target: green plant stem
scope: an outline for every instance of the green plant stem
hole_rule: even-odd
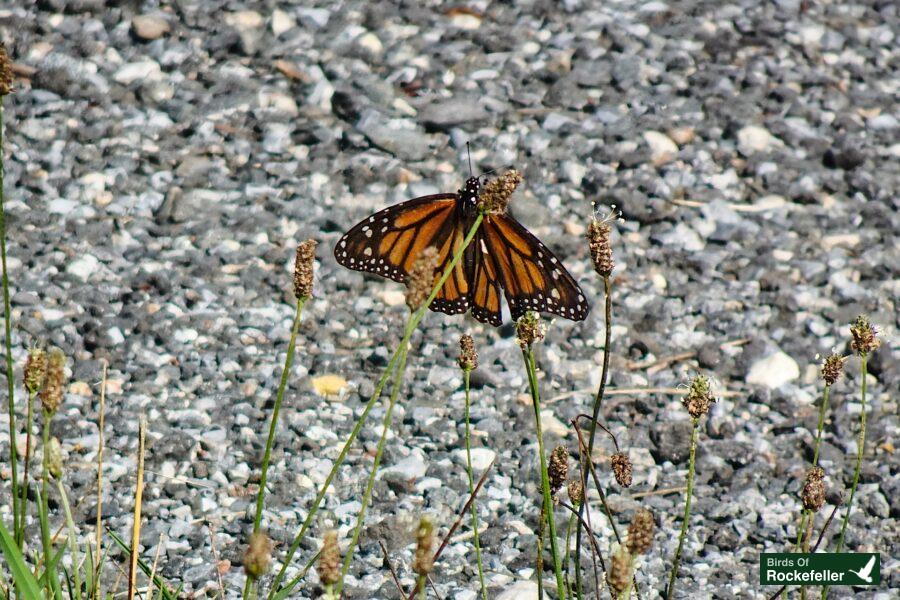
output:
[[[70,557],[72,564],[72,571],[74,582],[74,588],[78,593],[78,598],[83,598],[83,593],[80,574],[81,572],[81,562],[76,541],[77,540],[75,526],[66,492],[61,480],[56,481],[65,515],[68,532],[68,542]]]
[[[628,600],[631,594],[632,586],[635,581],[634,575],[637,556],[633,555],[630,555],[628,570],[628,572],[632,574],[628,585],[618,596],[619,600]]]
[[[565,600],[566,594],[561,564],[561,559],[558,546],[552,500],[550,491],[549,478],[545,455],[541,422],[540,400],[534,355],[530,344],[522,350],[528,376],[535,416],[535,431],[537,439],[540,465],[540,472],[543,494],[543,504],[549,531],[552,557],[553,557],[559,600]],[[543,575],[538,573],[539,578]]]
[[[49,528],[49,504],[48,500],[49,474],[49,442],[52,416],[46,409],[43,413],[44,421],[42,429],[43,453],[42,468],[41,502],[40,509],[42,513],[41,524],[41,532],[44,555],[44,564],[47,571],[45,579],[45,586],[48,598],[53,597],[53,589],[51,573],[55,571],[52,566],[52,546]]]
[[[689,467],[687,481],[686,501],[682,524],[676,553],[673,561],[673,565],[666,596],[668,600],[673,598],[675,583],[677,578],[684,541],[688,527],[689,521],[694,479],[696,450],[699,427],[699,418],[694,418],[693,423],[690,447]]]
[[[11,308],[7,264],[5,196],[4,192],[3,111],[2,100],[0,100],[0,262],[2,262],[2,280],[4,311],[4,335],[6,372],[8,399],[9,439],[10,445],[9,455],[11,471],[11,485],[13,524],[13,530],[17,546],[21,549],[24,524],[19,522],[20,516],[18,480],[16,428],[14,388],[14,372],[12,354],[11,325]]]
[[[467,465],[467,472],[470,496],[474,494],[475,484],[471,453],[470,414],[470,369],[463,369],[463,374],[465,394],[465,409],[464,413],[465,423],[465,442]],[[473,534],[473,544],[475,549],[477,566],[481,591],[482,600],[487,600],[487,593],[484,578],[483,567],[480,543],[477,510],[477,502],[473,501],[471,507],[472,524]]]
[[[419,575],[417,579],[417,589],[419,600],[426,600],[426,575]]]
[[[535,571],[537,575],[538,599],[542,600],[544,596],[543,583],[543,567],[544,535],[546,522],[546,518],[543,503],[540,510],[538,532],[536,543],[536,564]]]
[[[383,429],[377,445],[374,460],[364,493],[361,506],[353,532],[348,550],[344,558],[340,578],[335,588],[335,596],[340,597],[346,576],[349,571],[365,518],[367,508],[372,496],[378,469],[390,429],[392,424],[393,412],[402,385],[406,367],[407,349],[402,347],[392,384],[392,389],[383,421]]]
[[[611,290],[611,283],[608,275],[603,278],[604,288],[604,299],[605,333],[601,379],[594,401],[592,409],[592,417],[589,430],[588,453],[582,463],[582,481],[587,481],[587,464],[593,460],[593,451],[597,426],[607,381],[610,357],[612,311]],[[582,528],[578,527],[576,533],[575,570],[576,586],[578,597],[582,598],[582,578],[580,564],[582,537]],[[578,515],[581,519],[587,504],[587,487],[585,486],[584,493],[585,500],[578,508]],[[612,525],[612,519],[607,510],[607,516]]]
[[[866,412],[867,372],[867,354],[861,354],[860,357],[861,387],[860,385],[861,397],[860,428],[857,445],[857,454],[852,485],[845,515],[843,520],[837,546],[835,552],[839,553],[842,550],[846,531],[852,509],[855,493],[858,485],[862,461],[864,454],[867,421]]]
[[[27,512],[27,502],[29,473],[32,450],[33,407],[34,402],[37,394],[29,392],[27,409],[26,414],[26,450],[24,459],[23,482],[21,490],[21,500],[19,508],[20,510],[18,529],[16,536],[17,541],[24,541],[24,531]]]
[[[354,426],[322,487],[319,491],[308,514],[295,537],[275,578],[267,598],[273,600],[279,592],[279,586],[283,580],[288,566],[303,540],[304,535],[310,526],[330,485],[344,461],[349,450],[379,397],[384,386],[393,371],[402,348],[406,348],[410,338],[427,311],[429,306],[460,260],[466,248],[471,242],[483,220],[484,214],[480,212],[464,240],[433,289],[430,295],[421,308],[409,317],[403,338],[398,345],[375,387],[374,391],[364,408],[363,412]],[[294,579],[284,590],[288,591],[300,583],[300,579]]]
[[[857,454],[853,480],[847,505],[847,509],[843,520],[835,552],[840,553],[843,548],[846,530],[848,525],[856,490],[858,485],[862,461],[864,454],[867,422],[866,411],[867,377],[867,354],[860,354],[860,372],[861,376],[860,393],[861,397],[860,430],[857,443]],[[828,590],[828,586],[823,586],[821,599],[824,600],[827,596]]]
[[[570,542],[572,530],[575,525],[577,512],[570,515],[567,526],[566,537],[563,561],[566,589],[567,595],[571,595],[571,585],[569,579]]]
[[[257,497],[256,508],[253,531],[255,533],[259,531],[261,524],[271,452],[276,434],[280,410],[290,373],[295,352],[296,340],[302,318],[302,310],[309,297],[297,298],[297,301],[290,339],[273,410],[271,418],[268,436],[261,468],[261,474]],[[256,580],[248,576],[245,582],[243,598],[248,599],[255,596]]]
[[[826,384],[824,387],[822,401],[819,408],[816,439],[814,445],[814,455],[812,461],[812,467],[817,466],[821,443],[823,438],[825,416],[829,402],[830,397],[831,385]],[[807,529],[811,530],[814,513],[809,509],[804,509],[801,514],[801,518],[797,533],[797,539],[795,545],[796,550],[801,551],[806,551],[802,545],[804,533]],[[805,599],[806,593],[806,586],[801,586],[801,598]],[[787,591],[786,587],[783,597],[786,597]]]

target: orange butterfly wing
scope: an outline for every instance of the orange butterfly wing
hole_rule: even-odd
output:
[[[494,326],[502,325],[501,292],[501,272],[495,256],[489,251],[485,236],[484,224],[482,225],[469,248],[473,253],[472,268],[472,289],[471,296],[473,317],[483,323],[488,323]]]
[[[486,215],[482,226],[484,245],[479,255],[486,265],[483,269],[485,282],[490,280],[491,267],[500,274],[499,281],[509,304],[512,319],[516,320],[527,311],[548,312],[575,321],[585,320],[590,308],[583,292],[571,275],[547,247],[523,226],[508,215]],[[476,284],[474,294],[477,307],[479,298],[491,299],[491,294],[480,294],[482,288]],[[488,312],[491,307],[489,302],[479,309]]]
[[[434,246],[439,254],[436,281],[465,238],[457,207],[458,195],[449,193],[420,197],[389,207],[370,216],[349,230],[337,243],[334,252],[337,262],[345,267],[386,277],[402,283],[406,282],[412,265],[423,249]],[[461,259],[431,305],[431,309],[450,314],[465,313],[469,306],[469,286],[465,271],[465,262]]]

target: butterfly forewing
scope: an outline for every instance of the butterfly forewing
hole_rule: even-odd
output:
[[[363,220],[346,233],[336,245],[334,255],[339,264],[348,268],[384,276],[399,282],[405,282],[412,264],[423,249],[429,246],[440,247],[449,240],[455,229],[454,225],[457,194],[438,194],[413,199],[387,208]]]
[[[487,215],[483,224],[486,243],[486,256],[491,256],[499,267],[500,281],[510,307],[511,316],[514,321],[528,311],[547,312],[575,321],[584,320],[589,310],[589,306],[581,289],[565,268],[546,246],[520,224],[507,215]]]

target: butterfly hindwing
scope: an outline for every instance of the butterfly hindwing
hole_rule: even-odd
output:
[[[489,251],[485,238],[485,229],[479,229],[470,247],[473,251],[472,270],[472,291],[471,296],[473,317],[482,322],[497,326],[502,325],[502,315],[500,301],[501,285],[500,280],[501,274],[495,258]]]
[[[499,268],[501,284],[509,305],[512,319],[516,320],[527,311],[547,312],[575,321],[583,320],[590,309],[584,294],[574,279],[550,250],[523,226],[508,215],[486,215],[483,226],[486,243],[486,255],[492,256]]]
[[[471,280],[466,271],[466,260],[460,259],[430,305],[431,309],[451,315],[465,313],[470,305],[470,292],[469,285]],[[433,244],[438,250],[438,268],[435,275],[435,284],[464,242],[465,233],[461,219],[452,219],[448,222],[452,229],[441,244]]]

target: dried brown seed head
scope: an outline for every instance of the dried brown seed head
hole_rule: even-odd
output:
[[[822,378],[828,386],[833,385],[839,378],[842,372],[845,360],[845,358],[835,354],[833,354],[825,358],[822,369]]]
[[[10,94],[13,90],[13,80],[12,63],[5,47],[1,42],[0,44],[0,97]]]
[[[47,354],[44,350],[37,348],[31,348],[28,353],[24,370],[24,384],[27,391],[32,395],[39,392],[44,381],[46,375],[48,359]]]
[[[579,479],[575,479],[569,482],[567,489],[570,500],[575,507],[579,506],[584,500],[584,488],[582,483]]]
[[[623,487],[630,487],[633,479],[632,477],[633,471],[631,461],[625,453],[618,452],[612,455],[611,460],[611,466],[617,483]]]
[[[525,349],[540,341],[544,338],[544,330],[537,314],[528,310],[517,322],[516,325],[517,341],[520,346]]]
[[[272,543],[268,536],[260,532],[256,532],[251,535],[243,560],[244,568],[248,577],[252,579],[257,579],[269,571],[271,564],[272,556],[271,558]]]
[[[334,584],[338,582],[340,578],[340,552],[338,544],[337,533],[335,530],[329,530],[324,534],[323,544],[318,563],[317,570],[321,583],[328,585]]]
[[[568,476],[568,460],[569,456],[565,447],[561,446],[556,446],[551,453],[548,469],[549,481],[551,493],[553,496],[562,488]]]
[[[877,337],[877,330],[869,321],[868,317],[864,315],[860,315],[851,327],[850,330],[852,338],[851,347],[858,355],[867,355],[875,350],[881,345],[881,341]]]
[[[696,419],[708,413],[710,404],[716,401],[711,391],[709,378],[702,375],[696,375],[692,381],[689,393],[683,398],[682,402],[692,418]]]
[[[816,513],[825,503],[826,487],[824,481],[825,471],[819,466],[810,468],[806,475],[806,481],[801,494],[801,499],[805,508]]]
[[[617,214],[614,210],[608,216],[601,220],[592,218],[588,228],[587,236],[592,262],[595,270],[600,276],[605,278],[610,276],[615,266],[610,241],[610,236],[611,230],[610,223],[616,218]]]
[[[462,370],[470,371],[475,370],[478,366],[478,356],[475,347],[473,338],[469,334],[464,334],[460,339],[460,353],[458,357],[458,364]]]
[[[645,554],[652,545],[654,528],[654,522],[652,514],[647,509],[642,509],[634,515],[628,529],[627,547],[632,555],[636,555]]]
[[[66,358],[63,352],[57,348],[53,348],[49,353],[47,368],[42,388],[40,392],[40,397],[44,411],[52,415],[57,411],[63,400],[65,383],[65,368]]]
[[[308,298],[312,297],[313,291],[315,250],[318,242],[312,239],[309,239],[298,244],[296,251],[294,268],[293,283],[295,297],[299,299]]]
[[[421,576],[426,576],[432,571],[433,565],[433,547],[434,543],[433,524],[427,516],[423,516],[420,520],[416,533],[417,546],[415,552],[412,567],[413,571]]]
[[[630,554],[624,547],[620,547],[618,551],[613,554],[609,571],[607,575],[609,586],[618,594],[625,590],[630,584],[632,577],[632,559]]]
[[[479,195],[478,200],[478,208],[485,212],[497,214],[504,214],[507,210],[510,199],[513,193],[522,180],[522,174],[513,169],[507,171],[497,178],[487,183]]]
[[[411,311],[417,311],[427,299],[435,284],[435,272],[438,266],[438,251],[433,247],[428,247],[421,251],[411,267],[407,285],[406,302]]]

